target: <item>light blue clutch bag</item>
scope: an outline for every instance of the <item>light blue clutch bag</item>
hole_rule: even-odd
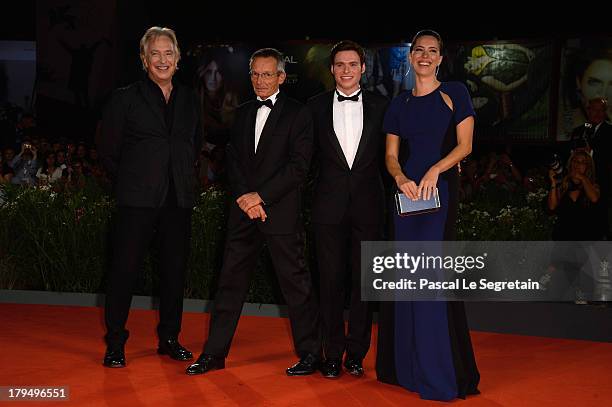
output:
[[[433,212],[437,211],[440,207],[440,202],[438,188],[435,188],[434,192],[427,201],[423,198],[414,201],[408,197],[403,193],[399,191],[395,193],[395,199],[398,215],[403,216],[407,216]]]

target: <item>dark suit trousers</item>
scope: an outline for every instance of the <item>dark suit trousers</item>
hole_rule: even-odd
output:
[[[144,260],[145,255],[156,233],[159,246],[160,293],[158,334],[161,341],[178,336],[180,331],[183,307],[183,298],[186,268],[190,245],[192,210],[169,205],[162,208],[145,208],[119,207],[115,227],[111,267],[109,274],[105,307],[106,339],[108,346],[124,344],[130,333],[125,329],[132,298],[132,293]]]
[[[310,271],[305,268],[302,239],[298,233],[283,235],[263,234],[252,221],[241,221],[237,226],[229,229],[225,248],[224,259],[210,321],[208,338],[203,352],[213,355],[227,357],[248,290],[252,272],[255,268],[264,242],[267,244],[282,293],[287,304],[294,345],[297,354],[302,358],[309,353],[320,356],[320,343],[318,331],[318,316],[316,300],[313,294]]]
[[[338,225],[314,224],[314,228],[319,276],[320,309],[324,351],[327,358],[342,358],[345,350],[349,356],[357,358],[364,358],[370,346],[371,336],[372,314],[369,303],[361,300],[361,281],[360,277],[361,247],[361,241],[380,240],[382,226],[363,224],[347,216]],[[345,335],[344,314],[344,307],[347,278],[349,272],[351,285],[348,327],[348,334]]]

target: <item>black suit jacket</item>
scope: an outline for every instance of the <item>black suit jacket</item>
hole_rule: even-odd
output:
[[[143,80],[115,91],[104,110],[101,126],[101,134],[99,153],[101,161],[114,183],[117,203],[121,206],[157,208],[163,206],[169,187],[169,174],[172,173],[177,196],[177,206],[190,209],[195,203],[195,173],[194,164],[202,143],[200,119],[197,98],[189,88],[175,82],[174,118],[172,128],[167,128],[163,111],[155,98],[160,96]]]
[[[354,215],[352,219],[359,219],[365,224],[374,224],[383,223],[384,213],[384,188],[383,184],[385,135],[382,131],[383,120],[388,102],[386,98],[369,91],[363,91],[363,128],[360,141],[352,168],[349,167],[334,130],[333,125],[333,105],[334,91],[329,91],[309,99],[308,105],[313,115],[315,134],[315,151],[314,156],[315,188],[312,215],[312,222],[326,224],[339,224],[346,214]]]
[[[592,140],[593,156],[596,174],[596,179],[601,188],[602,202],[607,205],[610,195],[612,185],[612,125],[607,122],[603,122],[599,128],[595,133]]]
[[[228,229],[242,222],[252,222],[234,200],[247,192],[258,192],[265,203],[264,209],[268,216],[265,222],[255,221],[261,231],[270,234],[287,234],[299,231],[301,215],[301,205],[300,192],[309,168],[312,151],[312,119],[308,108],[299,102],[280,93],[267,119],[259,141],[257,152],[255,154],[255,124],[257,109],[256,101],[249,101],[238,107],[227,150],[227,173],[230,186],[234,199],[231,203]]]
[[[611,175],[612,166],[610,157],[612,153],[612,125],[604,121],[594,133],[588,135],[590,145],[593,150],[593,159],[595,166],[595,174],[597,183],[600,185],[603,199],[607,200],[610,192],[612,180]],[[570,149],[582,146],[582,142],[585,132],[584,126],[578,126],[572,132],[570,136]]]

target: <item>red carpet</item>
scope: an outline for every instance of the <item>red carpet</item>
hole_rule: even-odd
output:
[[[70,386],[70,400],[66,402],[0,402],[0,407],[12,405],[155,406],[406,406],[442,405],[442,403],[421,401],[416,395],[396,387],[379,383],[375,380],[374,363],[375,351],[371,351],[365,363],[366,376],[358,380],[345,374],[338,380],[327,380],[318,375],[306,377],[287,377],[283,370],[294,362],[287,319],[260,317],[242,317],[225,370],[212,372],[202,376],[187,376],[183,373],[187,363],[173,361],[155,354],[155,337],[156,313],[152,311],[133,310],[128,323],[131,335],[126,351],[128,367],[124,369],[107,369],[100,366],[104,350],[102,312],[100,308],[0,304],[0,386]],[[463,406],[612,406],[612,344],[473,332],[473,341],[481,376],[481,395],[453,402]],[[183,344],[198,355],[203,342],[209,314],[185,313],[181,338]]]

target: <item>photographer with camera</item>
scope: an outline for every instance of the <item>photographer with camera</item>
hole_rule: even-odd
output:
[[[13,158],[11,165],[14,171],[14,176],[11,180],[12,184],[30,185],[34,185],[36,181],[35,175],[37,171],[37,150],[35,146],[25,141],[22,145],[20,153]]]
[[[564,168],[562,164],[561,165],[561,160],[560,156],[556,153],[554,153],[551,158],[548,164],[549,172],[549,176],[554,185],[558,186],[561,182],[564,174]]]
[[[571,248],[562,244],[554,248],[551,267],[548,273],[553,280],[549,292],[564,292],[569,284],[570,289],[575,291],[575,299],[577,304],[586,304],[585,297],[592,293],[594,287],[592,277],[582,272],[583,268],[588,257],[585,246],[574,242],[584,242],[588,246],[590,242],[600,240],[604,237],[605,231],[602,227],[601,211],[597,210],[600,197],[600,188],[595,179],[595,172],[593,160],[590,154],[584,150],[577,150],[572,153],[568,162],[566,175],[559,181],[559,176],[553,168],[549,168],[549,176],[551,183],[551,188],[548,195],[548,207],[558,215],[552,234],[552,241],[573,241]]]
[[[612,125],[605,121],[607,108],[607,100],[599,97],[589,100],[587,107],[587,121],[582,125],[574,128],[570,136],[570,144],[572,151],[582,149],[594,156],[594,150],[598,147],[602,147],[602,142],[609,142],[609,139],[612,134]]]
[[[610,193],[612,189],[612,161],[610,158],[612,154],[612,125],[605,121],[606,117],[607,105],[607,100],[599,97],[589,100],[587,108],[587,114],[588,122],[581,126],[575,128],[571,135],[570,143],[572,152],[581,151],[586,151],[593,159],[595,172],[601,190],[598,208],[600,221],[604,223],[605,234],[609,236],[609,228],[608,213],[610,202]]]
[[[595,170],[593,160],[586,151],[579,150],[572,153],[567,166],[567,174],[559,181],[558,171],[550,167],[549,176],[552,185],[548,195],[548,206],[551,211],[555,211],[558,216],[553,233],[553,240],[569,241],[596,240],[602,239],[603,235],[597,204],[600,198],[600,188],[595,179]]]

